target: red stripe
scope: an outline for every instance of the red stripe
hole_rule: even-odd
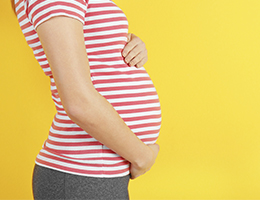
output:
[[[146,75],[147,74],[145,70],[137,69],[129,71],[120,71],[104,72],[93,72],[92,74],[95,76],[101,76],[116,75],[127,75],[142,74]],[[137,89],[143,87],[141,86],[127,86],[129,87]],[[120,87],[110,87],[113,88],[122,88]],[[154,87],[151,83],[150,86]],[[124,88],[124,86],[121,87]],[[127,87],[126,85],[125,87]]]
[[[157,94],[154,90],[154,92],[146,92],[138,93],[130,94],[132,93],[128,94],[124,94],[112,95],[102,95],[107,99],[111,99],[122,98],[141,97],[154,95],[158,95]]]
[[[94,170],[96,171],[92,170],[86,170],[78,169],[67,167],[63,165],[59,165],[54,163],[46,162],[48,161],[41,160],[38,158],[36,158],[36,160],[37,162],[42,164],[48,166],[58,169],[60,169],[66,171],[77,173],[87,174],[100,175],[104,173],[100,170],[101,171]]]
[[[122,11],[120,10],[106,10],[104,11],[100,11],[92,12],[94,11],[87,13],[88,18],[89,17],[101,15],[112,14],[118,14],[118,13],[122,14]],[[92,5],[90,4],[88,7],[89,7]]]
[[[136,133],[136,132],[134,133],[138,136],[148,135],[153,134],[158,134],[159,132],[159,130],[150,130],[148,131],[143,131]]]
[[[92,8],[107,7],[116,7],[114,4],[110,3],[97,3],[99,4],[92,3],[94,4],[89,4],[88,8]]]
[[[97,164],[91,163],[81,163],[65,159],[59,158],[61,157],[57,157],[41,152],[39,154],[44,157],[55,160],[67,163],[81,166],[92,167],[100,167],[104,166],[107,167],[114,167],[125,166],[129,164],[129,162],[125,160],[122,160],[122,162],[118,162],[114,164],[101,164],[95,163]]]
[[[36,60],[39,62],[42,62],[47,61],[47,58],[41,58]]]
[[[96,24],[105,23],[113,22],[126,21],[126,18],[124,17],[114,17],[112,18],[113,17],[109,18],[101,19],[96,20],[86,21],[85,25],[91,25],[95,24],[96,26]]]
[[[150,108],[142,108],[138,109],[124,110],[118,110],[117,112],[120,114],[133,114],[131,113],[135,114],[133,113],[143,112],[156,111],[160,111],[160,107],[152,107]]]
[[[94,48],[103,47],[115,45],[124,45],[127,43],[124,41],[113,41],[113,42],[99,43],[101,44],[96,43],[98,44],[92,44],[86,45],[87,50],[89,48]]]
[[[59,112],[57,112],[59,115],[64,116],[69,116],[67,114]]]
[[[22,26],[21,27],[22,30],[29,28],[31,28],[31,23],[28,22],[26,23]]]
[[[52,133],[50,130],[49,132],[49,136],[50,136],[63,139],[80,139],[78,138],[83,139],[89,139],[93,138],[93,137],[87,134],[76,134],[70,135],[58,134]]]
[[[92,52],[86,53],[89,55],[97,55],[108,54],[122,52],[122,49],[113,49],[111,50],[105,50]],[[91,67],[92,70],[93,68],[93,66],[89,66]]]
[[[139,77],[135,78],[123,78],[111,79],[99,80],[95,80],[94,79],[93,84],[99,84],[108,83],[112,83],[127,82],[142,81],[147,81],[147,80],[151,81],[150,77]]]
[[[68,7],[69,10],[70,8],[71,7],[72,7],[78,10],[78,11],[85,12],[87,11],[81,8],[82,7],[75,5],[77,4],[73,4],[73,1],[69,3],[68,2],[56,1],[51,3],[49,3],[43,6],[42,6],[36,10],[31,14],[34,16],[38,14],[38,13],[53,6],[64,6]],[[30,13],[34,7],[40,4],[41,3],[45,2],[47,0],[37,0],[35,3],[31,4],[28,8],[28,13]],[[85,1],[81,1],[77,0],[79,1],[75,0],[78,2],[82,4],[83,5],[85,5],[81,3]],[[60,10],[58,9],[54,10],[52,11],[55,11]]]
[[[87,33],[85,34],[90,33],[97,32],[106,31],[120,29],[128,29],[128,25],[116,25],[112,26],[104,27],[96,28],[88,29],[84,29],[84,33]]]
[[[97,141],[85,142],[60,142],[54,141],[50,139],[45,140],[48,142],[46,143],[53,145],[61,147],[69,147],[84,146],[91,146],[102,145],[101,143]]]
[[[161,124],[161,122],[156,122],[154,123],[144,123],[136,125],[130,125],[129,128],[132,129],[144,128],[156,126],[160,126]]]
[[[139,105],[153,103],[157,103],[160,101],[157,99],[152,99],[150,100],[146,100],[136,101],[124,102],[120,102],[112,103],[110,104],[114,107],[119,106],[126,106],[135,105]]]
[[[65,111],[64,108],[61,108],[56,105],[54,106],[56,106],[56,110],[59,111],[63,111],[64,112]]]
[[[127,117],[123,118],[122,119],[126,122],[128,122],[142,120],[157,119],[161,118],[161,117],[160,113],[159,115],[152,115],[137,117],[133,117],[125,118]]]
[[[140,140],[143,142],[149,142],[154,141],[155,143],[155,140],[159,137],[154,137],[156,138],[144,138]]]
[[[112,66],[104,65],[100,65],[102,64],[98,65],[90,66],[90,69],[104,69],[111,68],[116,69],[119,68],[117,69],[128,67],[128,65],[124,64],[117,64]]]
[[[56,164],[45,161],[38,158],[36,158],[36,161],[41,164],[52,167],[58,169],[75,173],[85,174],[98,175],[106,174],[107,175],[115,175],[120,173],[124,173],[130,170],[129,169],[129,168],[124,169],[120,170],[107,171],[103,170],[105,171],[99,170],[101,171],[87,170],[77,169],[64,166],[63,166]]]
[[[116,33],[114,34],[100,35],[94,36],[90,36],[86,35],[85,39],[88,41],[95,40],[106,39],[110,39],[118,37],[127,37],[127,33]],[[113,49],[111,50],[106,50],[108,51],[112,51]]]
[[[49,64],[43,64],[40,66],[44,69],[49,69]]]
[[[32,35],[36,34],[35,30],[31,30],[33,31],[30,31],[24,34],[25,37],[34,36]],[[35,54],[36,57],[38,54]]]
[[[102,146],[100,149],[96,149],[82,150],[64,150],[56,149],[52,149],[46,146],[46,145],[45,143],[44,148],[45,150],[55,154],[101,154],[102,152]]]
[[[83,19],[82,16],[77,13],[75,13],[75,12],[62,9],[58,9],[54,11],[53,10],[49,12],[42,15],[40,16],[42,17],[37,18],[34,22],[34,26],[36,26],[40,21],[40,20],[44,19],[52,14],[61,13],[59,14],[63,13],[61,14],[66,14],[74,16],[76,16],[82,20],[83,21],[84,21],[84,17]]]
[[[54,98],[53,100],[57,105],[55,106],[60,105],[58,106],[63,106],[61,102],[56,101]],[[52,92],[57,92],[57,90],[52,90]]]
[[[53,76],[41,45],[32,24],[29,21],[21,27],[22,30],[29,29],[33,29],[23,35],[26,37],[28,45],[33,46],[32,48],[39,63],[44,62],[48,64],[41,64],[41,67],[45,74],[51,78],[50,85],[52,86],[51,91],[57,112],[53,120],[52,129],[57,130],[59,134],[49,131],[49,136],[57,138],[57,142],[48,138],[45,143],[43,149],[56,155],[49,155],[42,152],[38,154],[44,157],[69,164],[77,166],[96,167],[98,171],[74,168],[66,166],[66,164],[62,166],[57,164],[48,162],[43,159],[36,158],[37,162],[43,165],[69,172],[87,175],[100,175],[104,174],[113,176],[122,173],[129,172],[128,162],[118,155],[111,149],[102,149],[102,143],[96,140],[88,141],[71,142],[70,139],[93,139],[93,137],[87,133],[80,127],[61,127],[65,125],[69,126],[75,124],[70,118],[66,119],[59,119],[56,115],[68,117],[59,98],[59,96]],[[123,15],[122,17],[112,17],[109,19],[98,19],[90,21],[86,20],[84,28],[85,38],[86,43],[93,40],[93,44],[86,44],[86,52],[91,48],[97,48],[98,51],[86,53],[90,56],[97,55],[97,58],[89,58],[89,62],[110,62],[124,60],[123,56],[117,56],[109,58],[100,58],[99,55],[117,53],[121,53],[123,47],[126,43],[127,32],[123,30],[118,33],[102,35],[96,35],[95,32],[123,29],[128,30],[128,25],[111,25],[107,27],[92,28],[88,30],[88,26],[103,23],[128,21]],[[21,15],[17,21],[21,22],[25,20],[29,20],[25,12],[29,13],[35,26],[49,15],[56,13],[67,14],[77,17],[83,21],[89,17],[96,16],[100,16],[106,14],[124,14],[121,10],[113,10],[109,9],[104,11],[95,11],[91,10],[87,14],[86,10],[70,2],[53,2],[47,5],[42,6],[32,13],[31,11],[36,8],[35,6],[42,2],[46,2],[46,0],[37,0],[29,6],[28,10],[24,10],[24,1],[20,0],[16,5],[22,7],[16,12]],[[91,72],[91,76],[98,79],[101,76],[106,76],[107,80],[94,80],[93,84],[100,84],[117,83],[139,81],[151,81],[150,77],[122,78],[116,78],[110,79],[110,76],[125,75],[146,74],[145,70],[139,70],[135,68],[132,70],[125,72],[121,70],[129,67],[126,63],[109,66],[105,64],[101,65],[90,66],[90,69],[104,69],[104,72],[95,72]],[[138,101],[122,102],[112,103],[113,107],[128,106],[133,108],[118,111],[119,114],[133,114],[133,117],[124,117],[123,121],[128,122],[143,120],[156,119],[161,119],[161,114],[144,116],[136,116],[135,113],[160,110],[160,106],[148,108],[143,108],[133,109],[137,105],[143,105],[153,103],[159,103],[159,99],[155,99]],[[160,127],[155,130],[145,130],[146,128],[151,127],[160,126],[161,122],[145,123],[128,126],[132,129],[143,128],[145,131],[134,133],[138,136],[148,137],[140,140],[144,142],[155,142],[158,137],[151,137],[149,134],[159,135]],[[153,82],[147,84],[133,85],[96,88],[98,92],[105,92],[127,90],[133,90],[150,88],[154,88]],[[133,98],[150,95],[157,95],[156,91],[152,92],[147,92],[128,94],[108,95],[104,95],[105,98]],[[48,148],[45,144],[55,145],[58,147],[79,147],[97,145],[97,149],[79,150],[64,150]],[[98,4],[90,4],[88,8],[110,7],[118,7],[112,2]],[[45,14],[40,12],[52,5],[64,5],[67,9],[58,9],[52,10]],[[100,161],[104,160],[111,161],[119,161],[119,163],[112,164],[84,163],[83,160]],[[94,40],[110,39],[122,37],[122,40],[97,44]],[[106,47],[116,45],[120,47],[106,50],[98,50],[102,47]],[[115,166],[126,166],[126,169],[112,171]],[[86,153],[86,158],[73,158],[73,154],[81,155]],[[105,72],[108,68],[118,69],[114,72]],[[74,12],[70,10],[70,6],[75,8],[80,12]],[[84,0],[75,0],[83,5],[86,6]],[[96,157],[88,157],[88,154],[96,154]],[[64,142],[60,139],[68,139],[68,142]],[[42,15],[37,19],[35,18],[37,14]],[[61,125],[54,125],[55,121]],[[93,36],[89,36],[89,33],[93,33]],[[27,39],[32,36],[35,39]],[[67,157],[65,154],[72,155]],[[86,14],[83,16],[79,13]],[[116,155],[111,157],[108,155]],[[108,167],[107,171],[104,167]],[[38,42],[40,44],[35,46]]]
[[[26,15],[22,15],[24,16],[21,16],[18,20],[20,23],[26,19],[27,18]],[[21,11],[23,11],[23,7],[19,9],[17,15],[20,14]]]
[[[52,72],[50,71],[46,72],[48,71],[44,72],[46,76],[48,76],[52,75]]]
[[[61,131],[84,131],[82,128],[78,127],[59,127],[53,124],[52,123],[52,127],[54,130]]]
[[[16,11],[17,17],[24,9],[24,7],[23,6]],[[15,7],[18,7],[18,5],[16,5],[22,3],[21,2],[20,0],[17,4],[15,4]],[[25,18],[20,17],[20,19],[24,19]],[[22,21],[23,20],[21,20],[21,21]]]
[[[103,62],[107,62],[120,61],[121,60],[122,62],[123,58],[121,57],[112,57],[110,58],[88,58],[89,60],[89,62],[96,62],[94,61]]]
[[[142,89],[149,88],[153,88],[153,85],[151,84],[147,84],[147,85],[127,86],[110,87],[98,88],[96,89],[100,92],[106,92],[113,91],[128,90]]]
[[[39,38],[34,38],[36,39],[28,40],[27,41],[27,42],[30,46],[30,44],[34,44],[38,42],[40,42]],[[38,61],[40,62],[39,59]],[[42,60],[41,58],[40,60]],[[44,60],[46,60],[45,58]]]

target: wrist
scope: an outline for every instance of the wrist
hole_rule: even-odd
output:
[[[152,162],[153,162],[154,158],[154,156],[155,156],[153,151],[149,146],[145,145],[146,146],[145,151],[141,152],[139,157],[134,160],[131,164],[135,166],[138,169],[145,169],[150,167]]]

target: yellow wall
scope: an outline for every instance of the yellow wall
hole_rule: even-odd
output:
[[[163,120],[161,132],[158,141],[161,147],[157,161],[151,171],[135,180],[131,180],[129,187],[131,199],[260,199],[260,66],[260,0],[165,0],[161,1],[149,0],[114,0],[127,15],[131,31],[145,41],[148,49],[149,61],[145,66],[153,81],[158,92],[162,106]],[[0,46],[1,67],[0,80],[0,117],[1,125],[0,156],[1,160],[0,171],[0,199],[32,199],[31,184],[31,176],[35,158],[48,133],[55,110],[49,87],[49,80],[43,73],[26,43],[16,19],[12,13],[9,0],[0,0],[0,25],[1,29]]]

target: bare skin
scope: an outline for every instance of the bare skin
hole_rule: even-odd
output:
[[[129,64],[130,66],[134,66],[138,68],[143,67],[143,66],[148,60],[147,50],[145,44],[140,38],[135,35],[131,33],[128,33],[127,43],[122,52],[122,56],[125,58],[125,62]],[[134,179],[151,169],[151,167],[148,169],[141,169],[136,167],[136,165],[131,164],[130,167],[131,179]],[[149,147],[153,150],[157,157],[160,148],[158,144],[148,144]]]
[[[144,64],[148,61],[147,50],[145,44],[140,38],[135,35],[131,33],[128,34],[128,39],[127,43],[122,52],[123,57],[125,57],[125,62],[129,64],[131,66],[135,66],[138,68],[143,67]]]
[[[112,150],[127,160],[131,163],[130,169],[131,179],[134,179],[151,169],[155,161],[159,151],[159,144],[152,144],[146,145],[131,131],[113,107],[101,94],[97,92],[92,83],[90,75],[90,70],[84,42],[83,28],[83,24],[79,21],[72,18],[61,16],[51,18],[37,27],[37,32],[46,55],[52,71],[53,75],[61,101],[64,108],[69,117],[79,126],[93,137]],[[142,65],[145,56],[137,56],[143,51],[133,42],[128,42],[129,51],[126,58],[136,62],[137,67]],[[135,53],[132,53],[131,49],[135,49]]]

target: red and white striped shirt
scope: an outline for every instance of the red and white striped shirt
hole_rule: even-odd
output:
[[[121,53],[127,41],[128,26],[128,22],[123,12],[111,0],[15,0],[16,11],[18,20],[22,31],[28,44],[33,51],[35,57],[46,75],[50,77],[50,82],[52,95],[57,111],[54,117],[48,136],[35,160],[36,164],[68,173],[94,177],[121,177],[129,174],[129,162],[117,154],[95,139],[70,119],[64,109],[61,102],[50,67],[36,31],[35,30],[37,26],[51,17],[61,15],[75,18],[83,23],[84,34],[86,50],[89,61],[91,77],[94,86],[97,91],[108,100],[131,130],[146,144],[155,143],[159,135],[161,124],[161,111],[160,104],[156,90],[149,76],[144,68],[129,67],[124,61]]]

